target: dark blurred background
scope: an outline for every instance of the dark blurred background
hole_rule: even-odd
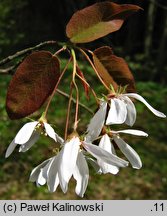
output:
[[[126,59],[130,68],[134,75],[137,82],[137,92],[147,99],[150,104],[157,109],[167,114],[167,24],[167,0],[116,0],[112,2],[135,4],[141,6],[144,10],[137,13],[128,18],[120,30],[103,38],[84,45],[93,50],[102,45],[109,45],[113,47],[115,54]],[[154,116],[143,104],[136,102],[136,106],[138,115],[134,128],[145,131],[149,134],[148,138],[125,136],[125,140],[137,151],[141,158],[143,163],[143,168],[139,170],[135,170],[130,167],[121,170],[116,176],[108,174],[104,175],[97,175],[90,167],[90,175],[89,184],[84,199],[167,199],[167,132],[166,127],[167,123],[167,119],[161,119]],[[44,41],[53,40],[66,41],[65,28],[68,21],[74,12],[87,6],[99,1],[85,0],[0,0],[0,60],[9,55],[13,54],[17,51],[37,44]],[[74,192],[75,184],[74,180],[70,181],[68,193],[64,195],[59,187],[55,193],[48,193],[47,187],[37,187],[32,183],[28,182],[29,176],[33,168],[54,154],[52,150],[55,144],[53,141],[44,136],[26,153],[19,153],[17,148],[7,160],[4,156],[6,149],[24,123],[30,121],[26,119],[11,121],[7,115],[5,109],[5,99],[7,86],[11,79],[11,75],[4,76],[0,73],[0,184],[0,195],[1,199],[78,199]],[[66,112],[67,99],[56,95],[52,103],[48,117],[49,123],[52,123],[57,133],[63,135]],[[95,76],[88,64],[83,61],[79,63],[81,69],[97,92],[101,95],[101,88],[96,81]],[[92,116],[84,110],[80,109],[81,119],[79,126],[83,132],[89,120]],[[93,104],[94,100],[86,101],[84,93],[81,92],[81,102],[89,104],[91,108],[95,108]],[[68,92],[68,78],[60,87],[66,92]],[[41,111],[36,114],[41,115]],[[33,119],[37,119],[36,115]]]
[[[167,1],[163,0],[115,0],[112,2],[121,3],[137,4],[145,10],[135,14],[126,21],[121,30],[101,39],[91,43],[91,46],[107,44],[112,46],[117,54],[122,56],[130,62],[131,60],[135,66],[135,70],[134,72],[138,79],[147,81],[149,80],[164,83],[167,81],[167,65],[166,67],[167,58]],[[0,59],[19,50],[36,44],[46,40],[56,40],[63,41],[67,40],[65,33],[65,27],[68,21],[74,12],[96,2],[101,2],[103,1],[87,0],[77,0],[73,1],[63,0],[14,0],[0,0]],[[141,64],[143,68],[139,68]]]

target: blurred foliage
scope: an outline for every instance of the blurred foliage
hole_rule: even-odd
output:
[[[97,175],[90,166],[90,173],[89,184],[84,199],[166,199],[167,195],[167,165],[166,161],[167,155],[167,134],[166,130],[167,120],[156,117],[140,102],[136,101],[135,105],[138,111],[137,120],[134,126],[135,129],[139,129],[145,131],[149,134],[149,138],[133,137],[129,135],[124,136],[125,140],[139,153],[143,162],[143,168],[139,170],[135,170],[130,167],[121,170],[116,176],[108,174],[104,175]],[[46,186],[38,188],[35,184],[28,182],[29,175],[32,169],[41,162],[54,154],[52,150],[56,144],[50,139],[44,136],[40,137],[39,141],[26,153],[18,153],[18,147],[7,160],[4,157],[6,149],[22,125],[30,120],[26,119],[18,121],[10,121],[5,111],[5,98],[7,86],[10,80],[9,76],[0,76],[0,87],[1,91],[0,98],[0,141],[1,139],[0,152],[1,155],[0,160],[0,195],[1,199],[80,199],[74,193],[75,184],[74,180],[70,181],[68,193],[64,195],[60,188],[54,193],[49,193]],[[153,82],[137,82],[138,93],[145,97],[146,100],[157,109],[167,114],[166,111],[167,91],[167,87]],[[48,121],[52,124],[56,131],[63,136],[64,126],[64,120],[66,116],[66,106],[68,100],[56,94],[49,112]],[[105,90],[99,85],[91,68],[82,62],[80,66],[83,72],[95,89],[98,95],[101,96],[101,92]],[[79,125],[81,131],[85,130],[85,123],[87,124],[91,116],[86,110],[80,109],[81,115]],[[68,75],[72,69],[71,65],[65,76],[60,88],[67,92],[69,80]],[[94,100],[86,101],[83,91],[80,96],[82,101],[86,104],[95,111]],[[42,111],[34,114],[35,120],[39,117]],[[76,111],[72,110],[71,116]],[[66,61],[63,60],[62,67]]]
[[[18,16],[20,12],[26,4],[26,1],[18,0],[12,1],[14,0],[1,0],[0,3],[0,55],[4,55],[10,52],[6,51],[5,52],[5,48],[8,48],[17,44],[24,38],[24,34],[20,32],[19,33],[18,25],[18,21],[22,18]],[[16,15],[17,13],[17,17]],[[2,52],[3,50],[3,54]]]
[[[136,79],[136,80],[145,81],[158,81],[154,79],[157,73],[158,75],[157,71],[157,67],[156,56],[153,58],[149,58],[143,53],[138,53],[130,56],[129,55],[125,56],[125,58]],[[160,80],[162,84],[165,84],[165,82],[167,79],[167,64],[165,64],[165,65],[160,74],[160,70],[159,73],[160,75],[163,71],[163,78]],[[118,51],[121,53],[121,50]]]

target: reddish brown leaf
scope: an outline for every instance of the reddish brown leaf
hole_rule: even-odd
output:
[[[141,9],[139,6],[129,4],[125,4],[121,5],[107,1],[105,2],[97,3],[83,9],[74,13],[74,14],[67,25],[66,29],[66,33],[67,35],[73,43],[84,43],[92,41],[104,36],[115,31],[119,30],[123,23],[126,18],[133,13]]]
[[[86,81],[85,77],[84,77],[83,73],[77,65],[77,71],[78,75],[84,80],[80,80],[82,81],[83,88],[84,87],[85,94],[87,98],[88,100],[89,98],[89,90],[90,90],[88,85],[83,81],[85,80]]]
[[[25,117],[31,114],[40,108],[45,101],[52,92],[56,84],[60,74],[59,60],[49,52],[45,51],[38,51],[40,52],[35,52],[30,55],[21,63],[13,77],[9,85],[7,93],[6,108],[8,114],[11,119],[17,119]]]
[[[111,83],[116,91],[118,87],[118,85],[119,85],[123,86],[128,85],[127,90],[127,92],[135,92],[135,83],[134,78],[126,62],[123,58],[118,57],[114,55],[111,48],[107,46],[105,46],[95,50],[93,56],[93,60],[96,68],[99,74],[103,80],[106,84],[106,85],[110,86]]]

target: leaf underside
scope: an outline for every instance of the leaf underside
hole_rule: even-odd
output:
[[[7,94],[6,105],[6,109],[8,114],[11,119],[19,119],[27,116],[33,113],[39,109],[46,100],[53,90],[55,86],[60,75],[60,66],[58,58],[54,56],[49,52],[45,51],[39,51],[31,54],[27,57],[25,59],[19,66],[16,71],[16,72],[13,76],[8,88]]]
[[[125,4],[121,5],[114,3],[106,1],[106,2],[97,3],[78,11],[75,13],[73,15],[66,27],[66,33],[71,42],[76,43],[84,43],[93,41],[104,36],[108,34],[116,31],[120,29],[125,19],[133,13],[141,9],[139,6],[130,4]]]
[[[127,92],[135,92],[135,81],[133,76],[125,60],[124,59],[113,54],[113,52],[111,48],[107,46],[106,46],[96,49],[93,53],[93,60],[97,71],[107,86],[110,86],[111,83],[115,90],[119,89],[118,88],[118,86],[126,86],[127,84]]]

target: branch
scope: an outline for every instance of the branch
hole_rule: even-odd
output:
[[[83,104],[79,102],[79,105],[90,113],[93,114],[94,114],[94,112],[86,106]],[[59,89],[58,88],[56,92],[59,93],[59,94],[64,96],[65,97],[69,98],[70,96],[66,93],[64,92]],[[76,101],[73,97],[72,100],[75,104],[76,102]]]
[[[14,65],[15,66],[11,66],[9,67],[4,69],[0,69],[0,74],[3,75],[9,75],[13,74],[13,70],[14,70],[16,66]]]
[[[16,58],[26,54],[27,53],[28,53],[34,50],[38,49],[47,45],[52,45],[54,44],[63,45],[65,44],[54,41],[47,41],[43,42],[35,46],[28,48],[25,49],[17,52],[13,55],[9,56],[4,59],[0,61],[0,66],[1,66],[11,61]]]
[[[0,67],[0,75],[13,75],[15,73],[15,69],[19,66],[22,61],[21,59],[20,61],[19,61],[13,65],[8,67],[8,68],[1,69]]]

